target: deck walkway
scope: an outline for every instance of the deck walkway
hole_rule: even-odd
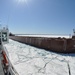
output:
[[[2,69],[1,58],[0,60],[0,75],[4,75],[3,68]]]

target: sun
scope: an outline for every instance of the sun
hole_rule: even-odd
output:
[[[17,5],[17,6],[22,5],[22,6],[27,5],[25,6],[29,7],[29,2],[30,4],[32,0],[15,0],[15,1]]]
[[[27,1],[28,0],[18,0],[18,2],[22,3],[23,1],[23,3]]]
[[[16,0],[16,2],[21,3],[27,3],[28,0]]]

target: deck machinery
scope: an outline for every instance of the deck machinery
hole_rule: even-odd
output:
[[[9,41],[9,31],[7,27],[4,27],[0,29],[0,75],[18,75],[18,74],[12,65],[10,59],[9,60],[9,55],[7,50],[3,45],[8,43]]]

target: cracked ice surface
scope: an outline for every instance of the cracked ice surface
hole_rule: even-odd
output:
[[[43,49],[36,48],[28,45],[24,44],[11,40],[10,40],[8,44],[5,45],[5,46],[7,49],[9,53],[9,58],[11,61],[14,67],[19,74],[20,75],[69,75],[69,72],[67,64],[68,63],[70,67],[71,75],[75,75],[75,70],[74,72],[75,68],[75,54],[59,54],[51,52],[46,51]]]

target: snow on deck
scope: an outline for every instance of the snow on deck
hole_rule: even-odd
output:
[[[69,65],[71,73],[71,75],[75,75],[75,70],[74,72],[75,68],[75,54],[59,54],[51,52],[46,51],[43,49],[36,48],[28,45],[24,44],[11,40],[10,40],[8,44],[5,45],[5,46],[7,49],[9,53],[9,57],[14,67],[19,74],[20,75],[69,75],[69,71],[68,66]]]

